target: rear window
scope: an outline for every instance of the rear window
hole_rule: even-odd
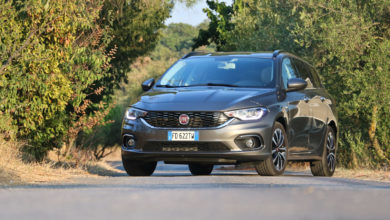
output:
[[[161,86],[185,87],[192,86],[199,86],[211,84],[230,85],[240,87],[252,87],[267,88],[274,87],[275,82],[274,78],[273,63],[272,59],[241,57],[232,57],[193,57],[177,61],[161,78],[159,84]]]

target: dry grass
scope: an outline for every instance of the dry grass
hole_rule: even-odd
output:
[[[14,185],[26,183],[29,184],[47,182],[60,182],[73,176],[78,175],[84,175],[86,172],[80,169],[53,168],[54,163],[27,163],[22,162],[19,151],[20,144],[15,142],[7,142],[0,139],[0,184],[5,185]]]
[[[333,176],[333,177],[353,179],[367,180],[372,181],[390,182],[390,171],[379,170],[365,169],[355,169],[337,168]],[[311,174],[309,162],[289,162],[288,167],[287,165],[286,171],[290,171],[303,173],[309,175]],[[218,169],[223,170],[254,170],[253,165],[249,164],[244,164],[237,167],[233,166],[224,166]]]
[[[386,182],[390,182],[390,171],[379,170],[365,169],[355,169],[337,168],[334,174],[334,177],[342,178],[357,179],[364,180],[377,181]],[[294,171],[299,171],[307,173],[310,173],[310,167],[309,163],[306,163],[302,162],[300,163],[290,163],[288,169]]]
[[[65,163],[61,163],[54,160],[50,160],[50,156],[46,162],[38,163],[24,163],[21,159],[19,151],[20,144],[15,142],[6,142],[0,138],[0,185],[13,185],[28,184],[51,183],[57,183],[72,182],[72,178],[79,177],[113,176],[118,174],[118,171],[104,162],[90,162],[84,165],[76,167],[73,163],[69,162]]]
[[[335,177],[349,178],[354,179],[369,180],[373,181],[390,182],[390,172],[388,171],[379,170],[359,169],[352,169],[338,168],[335,173],[334,176]]]
[[[109,156],[105,158],[100,162],[91,162],[84,165],[76,167],[71,162],[63,163],[55,162],[54,155],[55,154],[49,155],[49,160],[43,163],[26,163],[22,162],[19,151],[20,144],[15,142],[6,142],[0,138],[0,185],[40,184],[45,183],[53,184],[58,183],[71,183],[75,177],[86,177],[95,178],[101,176],[113,176],[124,175],[122,173],[110,165],[108,161],[120,161],[120,151],[119,149]],[[375,181],[390,182],[390,172],[381,170],[358,169],[352,170],[350,169],[338,168],[333,177],[367,180]],[[288,170],[293,171],[297,171],[306,173],[310,173],[309,163],[289,163]],[[221,169],[253,169],[253,166],[243,166],[235,168],[231,166]]]

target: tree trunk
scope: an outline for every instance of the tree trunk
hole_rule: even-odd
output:
[[[375,150],[378,157],[382,160],[389,164],[390,161],[387,159],[385,155],[383,150],[382,150],[377,138],[376,137],[376,131],[378,112],[378,106],[376,105],[373,106],[371,122],[370,126],[369,131],[368,131],[371,143]]]
[[[355,152],[352,148],[351,150],[352,164],[352,168],[355,169],[359,167],[358,162],[358,160]]]

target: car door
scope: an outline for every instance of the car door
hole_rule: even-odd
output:
[[[306,98],[305,99],[307,103],[309,108],[310,122],[310,129],[308,130],[309,138],[307,148],[304,152],[308,154],[312,153],[317,152],[322,143],[325,130],[327,117],[326,119],[327,112],[325,106],[326,97],[325,92],[320,83],[318,78],[314,77],[312,71],[313,70],[311,66],[302,60],[294,59],[294,64],[298,73],[298,75],[308,83],[308,85],[305,91]]]
[[[291,155],[298,154],[302,152],[307,150],[309,140],[310,120],[310,116],[309,107],[306,98],[306,90],[302,90],[296,91],[287,92],[286,99],[287,110],[288,120],[288,129],[287,129],[289,145],[289,152]],[[291,58],[285,57],[282,61],[282,80],[284,88],[287,88],[287,81],[292,78],[299,78],[296,69],[293,64]]]
[[[330,100],[326,91],[322,86],[320,82],[319,78],[314,69],[314,68],[306,64],[307,71],[313,82],[314,89],[312,91],[312,97],[310,102],[310,106],[312,114],[312,125],[309,134],[309,150],[315,154],[321,151],[324,141],[325,136],[326,138],[326,133],[328,121],[328,114],[331,110],[329,104],[328,104]]]

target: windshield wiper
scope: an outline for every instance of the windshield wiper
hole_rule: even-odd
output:
[[[201,84],[189,85],[186,87],[193,86],[219,86],[234,87],[238,87],[240,86],[230,84],[220,83],[207,83],[205,84]]]
[[[214,86],[231,87],[239,87],[239,86],[231,84],[215,83],[207,83],[205,84],[200,84],[188,85],[180,86],[164,85],[156,85],[156,87],[173,88],[185,87],[189,87],[206,86]]]
[[[160,87],[169,88],[174,88],[178,86],[167,85],[163,85],[159,84],[161,85],[156,85],[156,87]]]

